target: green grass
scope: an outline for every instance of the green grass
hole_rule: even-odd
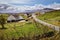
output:
[[[48,12],[42,15],[36,17],[39,18],[41,20],[42,20],[55,25],[60,26],[60,22],[56,22],[60,20],[60,10],[56,11],[54,11]],[[57,24],[54,24],[55,23]]]
[[[1,29],[0,30],[0,40],[1,40],[2,37],[2,40],[12,40],[12,38],[19,39],[19,37],[29,37],[29,38],[34,36],[37,35],[41,35],[48,32],[53,31],[52,29],[47,27],[48,26],[44,26],[41,24],[33,22],[16,22],[12,23],[7,23],[3,26],[6,26],[4,27],[8,29]],[[4,14],[4,16],[7,20],[8,15]],[[1,24],[0,27],[1,28]],[[37,25],[36,26],[36,24],[37,24]]]
[[[44,25],[38,24],[40,25],[39,28],[34,25],[36,24],[30,23],[23,23],[25,25],[22,25],[22,23],[19,23],[17,26],[17,24],[13,23],[9,24],[11,23],[7,23],[6,25],[5,23],[5,28],[8,28],[6,29],[0,29],[0,39],[1,37],[5,40],[11,40],[13,38],[19,39],[17,38],[21,37],[25,37],[23,36],[30,37],[28,36],[33,37],[35,35],[39,35],[40,33],[40,35],[44,33],[45,32],[54,31],[46,26],[42,26]],[[13,25],[15,24],[15,26]],[[1,26],[0,25],[0,27],[1,27]]]

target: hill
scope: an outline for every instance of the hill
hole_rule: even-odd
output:
[[[53,24],[56,25],[59,25],[60,27],[60,10],[53,10],[55,11],[47,12],[45,14],[38,16],[36,16],[40,19]],[[55,24],[55,23],[56,23],[57,24]]]

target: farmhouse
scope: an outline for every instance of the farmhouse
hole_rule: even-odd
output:
[[[21,16],[10,15],[7,20],[7,22],[17,22],[25,19]]]

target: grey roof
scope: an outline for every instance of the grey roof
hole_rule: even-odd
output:
[[[15,17],[12,15],[10,15],[7,20],[11,20],[9,21],[14,20],[25,19],[21,16],[17,17]]]

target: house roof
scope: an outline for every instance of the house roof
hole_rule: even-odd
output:
[[[14,16],[12,15],[10,15],[7,20],[16,20]]]
[[[10,15],[7,20],[14,20],[25,19],[21,16],[15,17],[12,15]]]

